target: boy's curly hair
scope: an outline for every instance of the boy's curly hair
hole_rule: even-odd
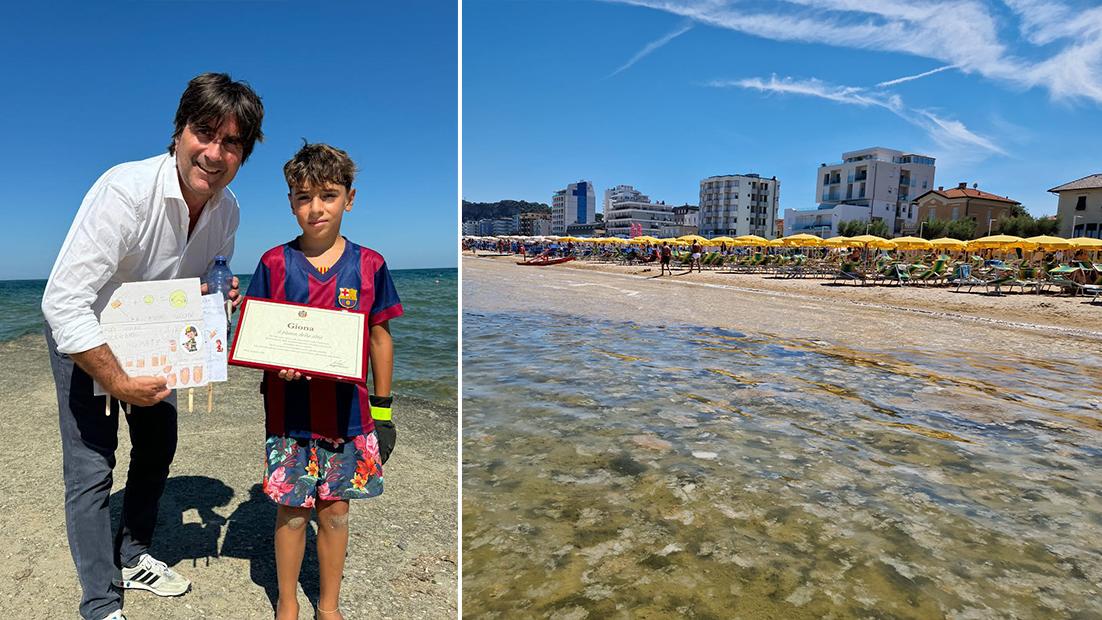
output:
[[[304,138],[304,145],[284,166],[285,179],[291,191],[303,186],[319,187],[331,183],[343,185],[346,189],[350,189],[357,169],[347,152],[323,143],[309,144]]]

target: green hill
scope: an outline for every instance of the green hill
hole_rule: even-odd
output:
[[[540,203],[512,200],[505,200],[494,202],[471,202],[463,200],[462,205],[462,221],[470,221],[484,219],[492,219],[510,217],[520,213],[538,212],[550,214],[550,206],[544,203]]]

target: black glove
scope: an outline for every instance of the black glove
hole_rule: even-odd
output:
[[[381,463],[385,464],[393,450],[396,440],[396,429],[391,418],[392,396],[383,397],[372,395],[369,396],[371,415],[374,421],[378,444]]]

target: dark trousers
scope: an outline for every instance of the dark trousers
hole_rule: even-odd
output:
[[[124,492],[121,521],[112,539],[109,505],[118,440],[119,402],[112,400],[110,417],[105,415],[106,396],[93,397],[93,380],[67,355],[59,352],[47,326],[46,336],[57,394],[63,457],[66,526],[69,545],[83,592],[79,613],[86,620],[99,620],[121,607],[121,593],[112,586],[112,579],[118,576],[119,566],[133,566],[151,544],[160,500],[177,444],[177,412],[174,402],[163,401],[149,408],[132,407],[126,420],[133,448]]]

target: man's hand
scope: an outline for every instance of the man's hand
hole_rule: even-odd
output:
[[[171,394],[164,377],[128,377],[110,392],[118,400],[142,407],[149,407],[161,401]]]

